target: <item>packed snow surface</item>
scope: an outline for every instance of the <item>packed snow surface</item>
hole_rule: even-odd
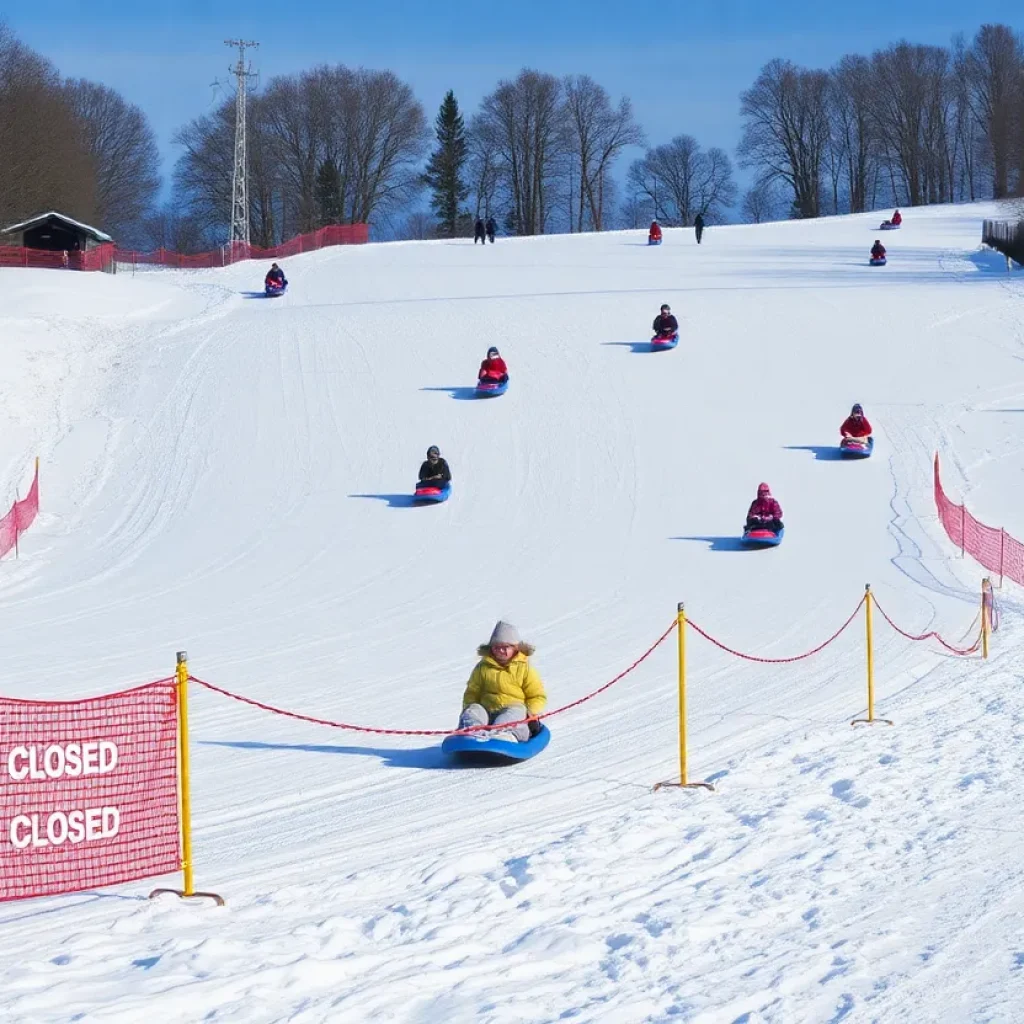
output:
[[[931,498],[931,455],[941,451],[946,486],[981,518],[1024,538],[1024,277],[976,246],[986,206],[909,211],[882,270],[866,265],[880,215],[707,230],[699,248],[689,231],[667,230],[662,247],[648,248],[644,233],[382,245],[321,251],[286,261],[288,296],[262,299],[263,267],[109,275],[0,270],[0,498],[12,500],[42,456],[42,515],[0,570],[5,696],[59,699],[98,694],[171,674],[175,650],[188,649],[193,674],[259,700],[329,719],[384,728],[452,728],[476,648],[500,616],[520,626],[556,707],[586,695],[627,667],[671,625],[679,601],[700,626],[732,647],[768,658],[801,654],[829,637],[854,610],[867,583],[902,628],[971,642],[982,571],[943,538]],[[689,633],[690,776],[715,782],[716,791],[651,788],[677,776],[675,636],[604,694],[550,720],[552,744],[540,758],[510,769],[460,769],[444,761],[435,738],[366,735],[303,724],[192,688],[196,882],[226,897],[225,909],[145,899],[152,884],[0,906],[0,1016],[6,1022],[616,1022],[1017,1021],[1024,1002],[1024,753],[1018,590],[1007,583],[991,660],[954,658],[933,642],[910,643],[876,619],[877,709],[896,725],[850,729],[866,703],[863,617],[815,658],[777,666],[737,659]],[[764,479],[785,509],[786,540],[770,552],[736,549],[747,505]],[[454,493],[444,506],[409,507],[417,467],[432,443],[452,464]],[[835,461],[839,425],[859,400],[878,437],[870,461]],[[471,400],[477,367],[490,343],[509,361],[512,388],[498,400]],[[649,323],[666,300],[682,323],[675,351],[649,352]]]

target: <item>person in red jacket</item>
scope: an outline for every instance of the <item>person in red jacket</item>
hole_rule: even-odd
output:
[[[891,224],[897,227],[901,225],[902,221],[902,216],[897,208],[890,221]]]
[[[850,416],[842,423],[840,430],[843,440],[854,439],[866,442],[872,436],[872,428],[870,423],[864,415],[862,406],[858,403],[853,405]]]
[[[508,372],[506,363],[500,355],[498,349],[492,346],[488,349],[487,356],[481,364],[478,376],[479,381],[487,383],[505,383],[508,379]]]
[[[771,494],[768,483],[761,483],[758,488],[757,497],[751,504],[748,513],[745,528],[748,531],[752,530],[767,529],[777,534],[783,529],[781,506]]]
[[[656,220],[653,220],[650,226],[649,233],[649,241],[660,241],[662,238],[662,229]]]

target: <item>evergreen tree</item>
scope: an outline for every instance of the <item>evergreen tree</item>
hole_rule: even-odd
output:
[[[317,172],[315,192],[318,227],[342,223],[344,218],[341,202],[341,177],[339,168],[334,160],[326,159],[320,165]]]
[[[438,234],[444,237],[454,237],[457,232],[461,205],[469,195],[469,188],[462,178],[467,156],[467,145],[464,122],[453,91],[449,90],[442,103],[434,125],[438,145],[431,155],[423,179],[432,192],[431,207],[438,219]]]

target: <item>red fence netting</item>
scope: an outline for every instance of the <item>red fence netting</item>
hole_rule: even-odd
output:
[[[88,250],[78,251],[47,251],[0,245],[0,267],[25,267],[93,271],[110,270],[115,263],[163,266],[184,269],[205,269],[225,266],[247,259],[279,259],[331,246],[368,243],[369,225],[362,223],[347,225],[329,225],[318,230],[297,236],[275,247],[267,248],[237,243],[199,254],[184,254],[166,249],[144,252],[119,248],[112,243],[104,243]]]
[[[78,701],[52,702],[0,699],[0,901],[75,892],[180,870],[181,864],[177,782],[177,705],[174,679],[166,679],[116,694]]]
[[[977,520],[963,505],[952,502],[946,495],[941,485],[939,457],[937,452],[934,459],[934,495],[939,518],[949,538],[964,553],[969,554],[985,568],[1024,586],[1024,545],[1002,529],[988,526]]]
[[[117,248],[115,252],[116,262],[137,265],[153,265],[189,269],[202,269],[219,267],[250,259],[279,259],[331,246],[354,244],[364,244],[368,243],[369,225],[364,223],[348,225],[330,225],[316,231],[297,236],[275,247],[265,248],[237,243],[204,253],[188,255],[164,249],[148,252],[140,252]]]
[[[115,259],[115,247],[113,243],[104,243],[92,249],[77,251],[50,251],[8,246],[0,246],[0,267],[11,267],[97,271],[110,269]]]
[[[39,468],[37,460],[33,481],[25,498],[15,502],[9,511],[0,521],[0,559],[16,548],[19,536],[34,522],[39,510]]]

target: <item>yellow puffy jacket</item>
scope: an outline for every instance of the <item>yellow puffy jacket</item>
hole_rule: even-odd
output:
[[[488,712],[493,713],[514,704],[525,704],[529,715],[537,715],[546,707],[547,699],[543,682],[522,649],[504,666],[497,662],[490,653],[486,653],[481,649],[481,659],[472,672],[467,684],[463,700],[463,708],[475,703],[482,705]]]

